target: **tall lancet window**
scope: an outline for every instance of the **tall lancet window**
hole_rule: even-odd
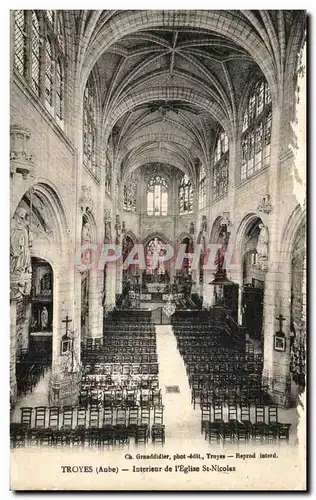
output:
[[[25,76],[26,70],[26,16],[24,10],[15,10],[14,13],[14,65],[20,75]]]
[[[33,10],[32,15],[32,35],[31,42],[32,46],[31,55],[31,67],[32,83],[32,87],[35,93],[39,96],[40,94],[40,34],[40,29],[37,15]]]
[[[198,194],[198,198],[199,210],[205,207],[206,205],[206,173],[205,168],[203,164],[201,164],[200,169],[199,175]]]
[[[223,196],[227,195],[228,189],[229,167],[228,169],[229,161],[229,143],[227,135],[223,130],[219,134],[216,144],[215,152],[214,156],[213,175],[213,188],[212,195],[213,201]]]
[[[96,108],[96,96],[95,89],[92,78],[90,77],[87,83],[84,94],[83,121],[83,156],[85,165],[92,173],[96,174]]]
[[[193,189],[192,184],[190,180],[187,175],[183,175],[180,185],[179,190],[179,212],[180,214],[191,213],[193,210]]]
[[[166,216],[168,212],[168,185],[164,177],[157,175],[149,180],[147,188],[147,215],[162,216]]]
[[[53,99],[53,67],[52,52],[52,48],[50,40],[46,41],[45,65],[45,104],[52,113]]]
[[[136,206],[137,184],[137,180],[134,175],[133,172],[126,181],[124,185],[123,192],[123,210],[127,212],[135,213],[136,211]]]
[[[270,165],[271,147],[271,133],[272,121],[271,98],[270,90],[266,81],[260,80],[255,86],[249,97],[243,119],[243,125],[241,145],[242,157],[241,180],[245,180],[250,177],[263,168]]]
[[[56,114],[57,120],[61,123],[63,122],[64,114],[64,79],[63,66],[60,59],[58,59],[56,65]]]

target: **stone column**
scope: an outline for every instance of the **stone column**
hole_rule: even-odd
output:
[[[29,346],[29,327],[31,320],[31,314],[32,306],[31,302],[27,302],[25,306],[25,320],[23,325],[22,338],[22,349],[26,349],[27,350]]]
[[[303,272],[302,291],[302,320],[304,327],[305,330],[306,326],[306,285],[307,287],[306,278],[306,254],[304,255],[303,268]]]
[[[103,334],[101,326],[100,328],[100,314],[102,290],[102,285],[100,277],[100,271],[92,267],[89,272],[89,311],[88,338],[102,338]]]
[[[243,279],[243,275],[241,266],[237,266],[240,268],[230,270],[229,274],[228,275],[229,279],[235,283],[239,285],[238,292],[238,324],[242,325],[242,297]]]
[[[269,387],[269,392],[273,398],[278,404],[286,405],[288,401],[289,383],[289,341],[286,342],[286,350],[282,352],[274,350],[274,335],[279,329],[279,324],[276,318],[282,311],[282,303],[279,292],[283,285],[285,277],[280,266],[281,259],[279,250],[280,238],[280,232],[279,228],[280,222],[279,215],[281,211],[280,177],[279,152],[281,110],[278,102],[273,103],[273,115],[271,145],[271,153],[268,185],[266,191],[271,195],[272,211],[269,215],[262,216],[264,224],[268,227],[269,235],[268,268],[265,280],[264,303],[263,311],[264,319],[263,329],[264,333],[264,359],[263,376]],[[284,331],[290,327],[285,324],[283,324]],[[289,322],[289,316],[285,320]]]
[[[123,275],[123,269],[122,262],[122,258],[121,258],[117,260],[116,267],[116,280],[115,278],[116,284],[116,295],[118,295],[122,293]]]
[[[49,400],[51,404],[64,405],[73,405],[77,404],[78,400],[80,376],[80,329],[78,329],[78,318],[75,317],[76,311],[74,296],[74,282],[73,269],[60,268],[57,272],[54,268],[54,286],[53,309],[53,334],[52,371],[49,388]],[[72,339],[72,347],[73,355],[68,357],[62,353],[61,344],[63,337],[66,333],[66,323],[63,322],[67,315],[71,321],[68,325],[68,334]]]
[[[115,306],[116,292],[116,267],[115,262],[111,262],[107,264],[106,283],[106,298],[105,302],[106,308],[110,310],[111,309]]]
[[[16,300],[12,298],[10,305],[10,399],[12,405],[16,402],[17,394],[16,368]]]

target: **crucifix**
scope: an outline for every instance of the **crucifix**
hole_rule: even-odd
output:
[[[65,335],[62,336],[61,345],[61,353],[62,355],[71,350],[71,341],[70,337],[68,333],[68,326],[71,321],[72,323],[72,321],[66,314],[66,318],[61,322],[65,323],[66,327],[66,331]]]
[[[64,320],[61,321],[66,324],[66,336],[68,336],[68,324],[73,321],[71,319],[70,320],[67,313],[65,320],[64,318]]]
[[[283,334],[282,327],[282,322],[286,320],[286,319],[281,313],[278,317],[274,317],[279,321],[279,329],[278,333]]]

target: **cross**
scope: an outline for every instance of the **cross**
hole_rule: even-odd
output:
[[[66,317],[64,320],[61,321],[66,324],[66,335],[68,335],[68,324],[73,321],[71,319],[70,320],[67,314]]]
[[[277,317],[274,318],[277,319],[279,322],[279,333],[283,333],[282,330],[282,322],[286,320],[286,318],[281,314]]]

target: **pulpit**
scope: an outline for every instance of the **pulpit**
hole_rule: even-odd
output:
[[[231,316],[238,323],[238,301],[239,285],[233,282],[226,277],[218,276],[215,275],[215,279],[208,284],[213,286],[213,306],[220,306],[225,308],[229,311]]]

